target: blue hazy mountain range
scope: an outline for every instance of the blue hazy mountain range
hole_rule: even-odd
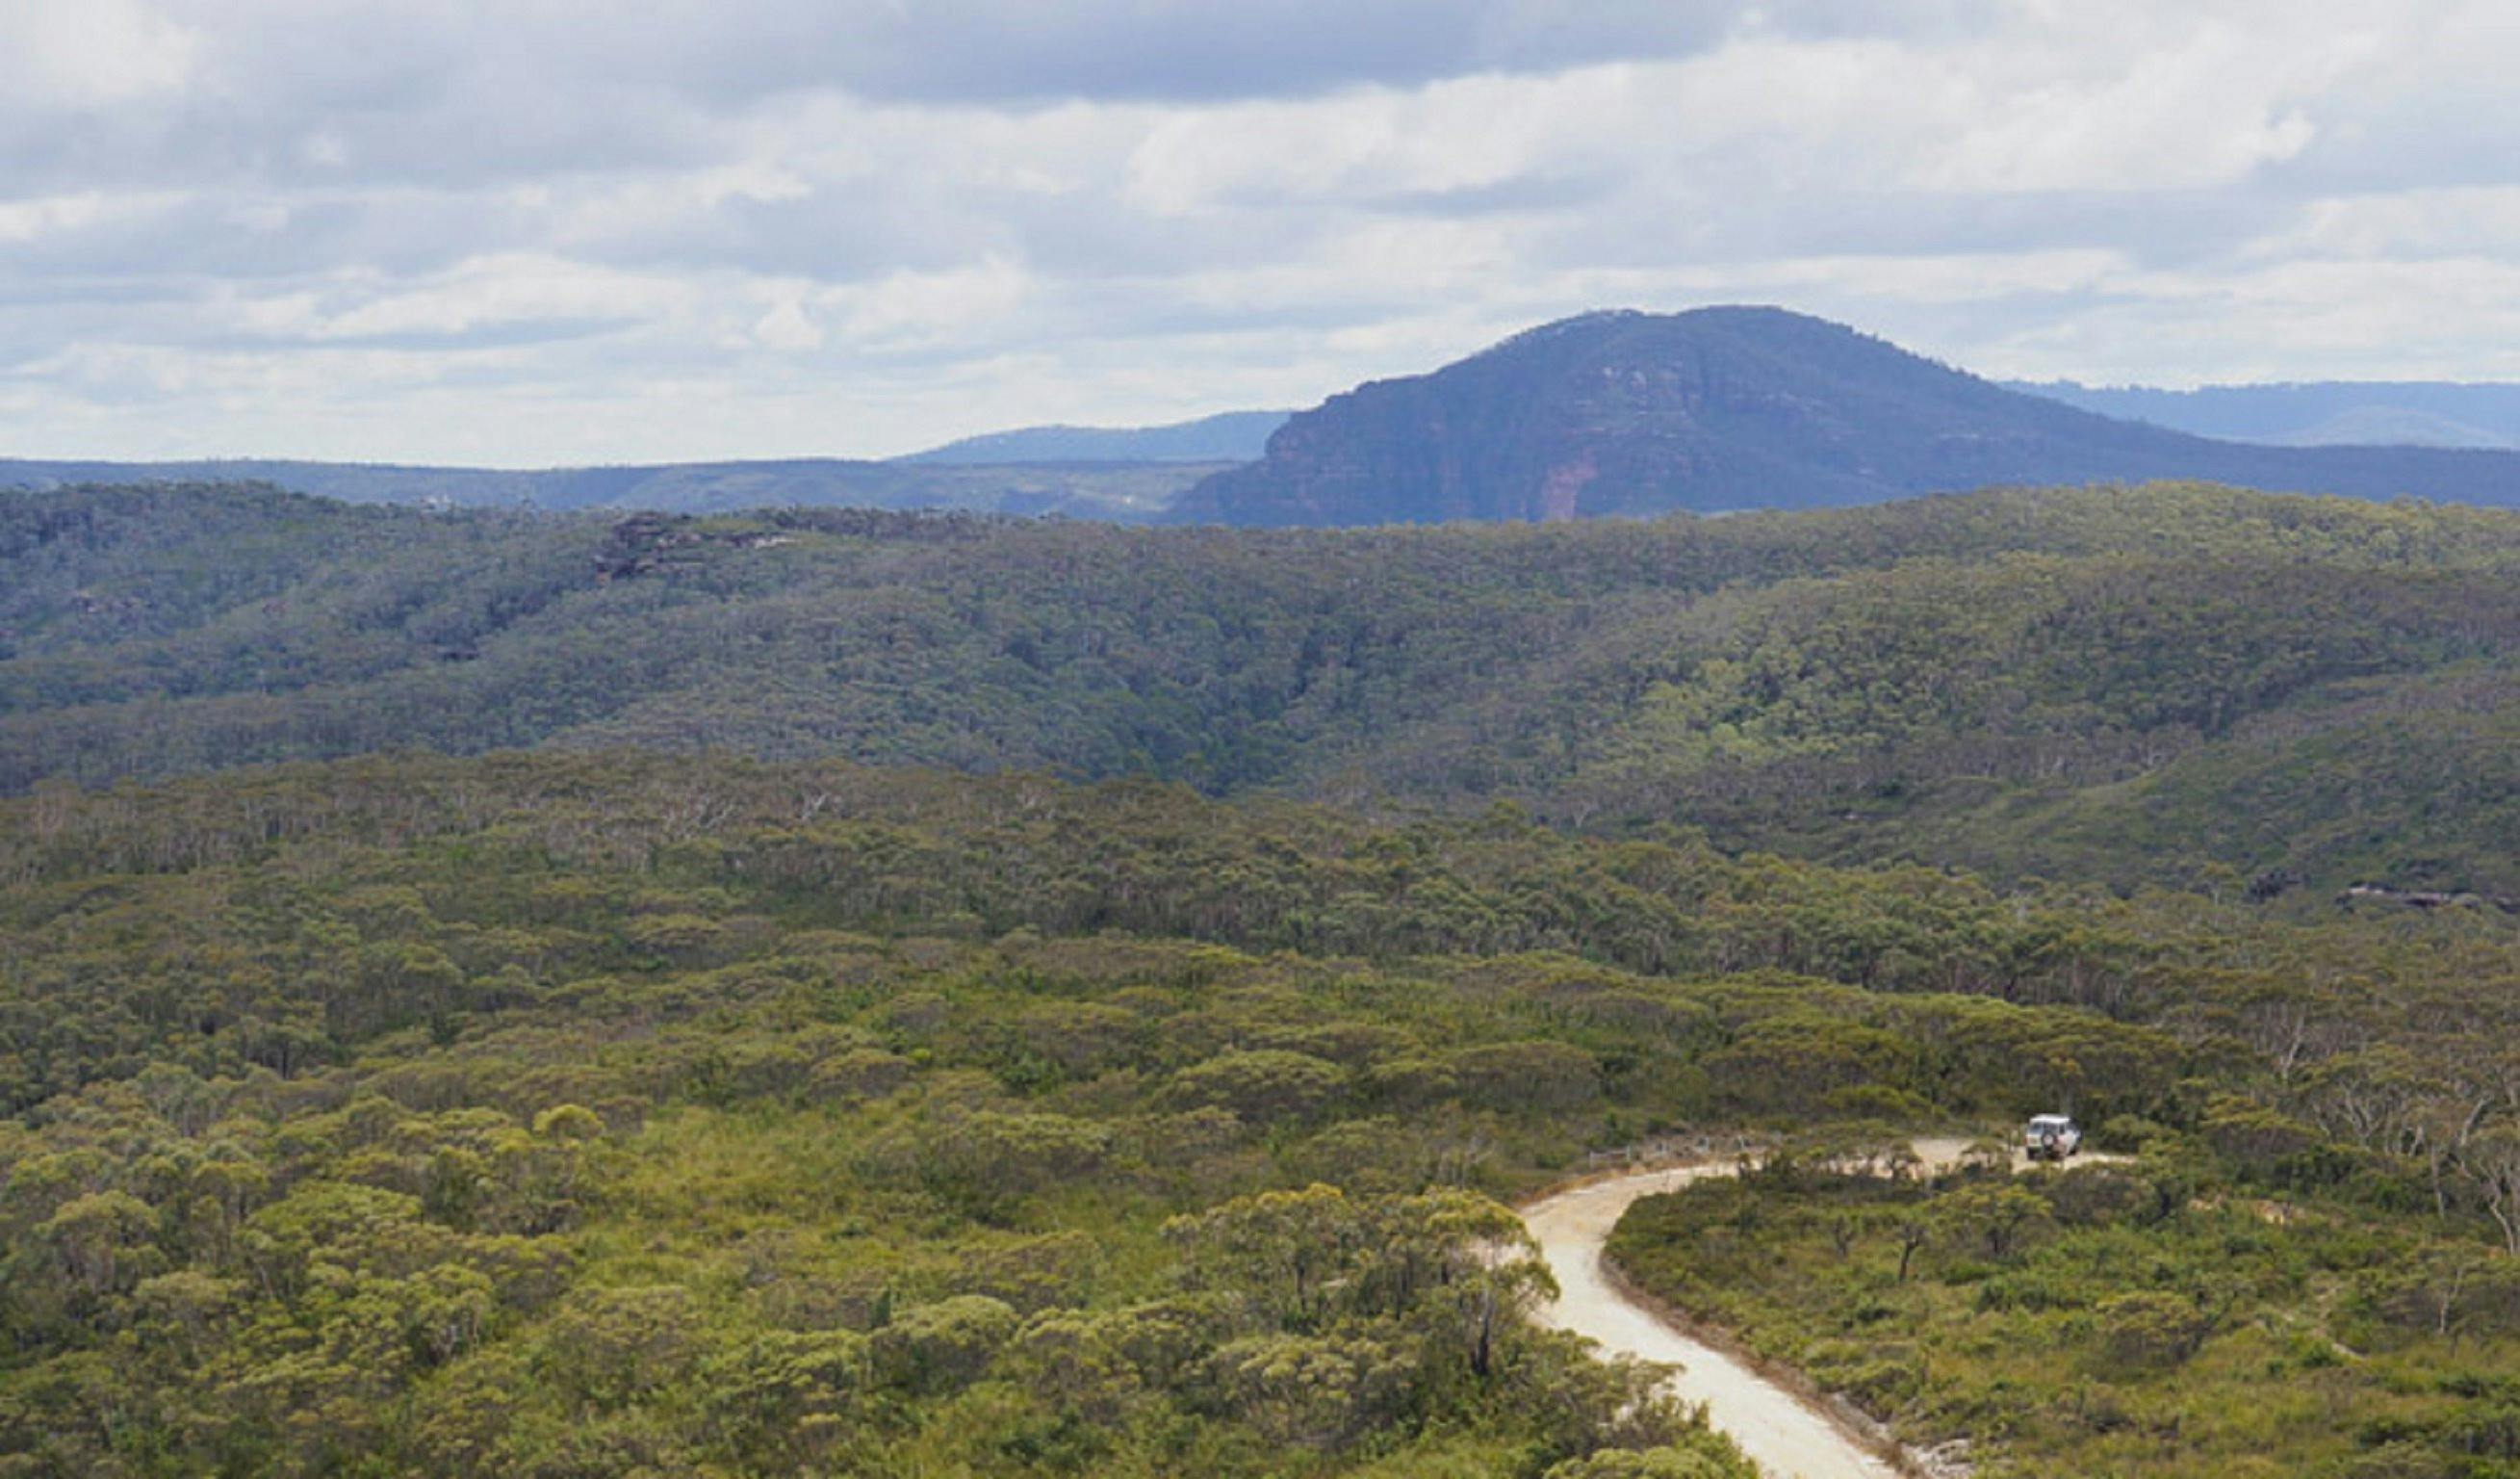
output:
[[[2055,485],[2185,478],[2277,490],[2513,505],[2520,491],[2520,386],[2349,383],[2222,387],[2190,392],[1996,384],[1827,321],[1771,307],[1720,307],[1671,314],[1609,310],[1544,325],[1426,374],[1367,383],[1303,412],[1247,411],[1146,428],[1033,427],[981,435],[894,460],[802,459],[528,470],[271,461],[0,461],[0,487],[100,483],[252,482],[356,502],[703,512],[773,506],[843,506],[1244,525],[1353,525],[1801,507],[1857,503],[2000,484]]]
[[[1185,487],[1229,462],[1114,461],[1094,463],[1019,464],[794,459],[638,466],[519,470],[258,460],[150,462],[0,460],[0,487],[49,488],[81,484],[175,484],[256,483],[343,501],[471,507],[506,506],[559,512],[587,509],[702,513],[772,507],[852,507],[890,510],[932,509],[1025,516],[1053,515],[1135,524],[1160,517]]]
[[[2328,382],[2211,386],[2183,391],[2130,387],[2092,387],[2062,381],[2046,383],[2007,382],[2007,388],[2047,396],[2098,414],[2148,423],[2203,437],[2279,445],[2398,445],[2520,449],[2520,385],[2433,382]]]
[[[1140,428],[1112,428],[1055,425],[1022,428],[974,436],[900,459],[915,464],[992,465],[1086,462],[1249,462],[1262,457],[1268,438],[1289,418],[1287,411],[1226,412],[1186,422]]]

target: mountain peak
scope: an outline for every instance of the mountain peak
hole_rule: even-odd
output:
[[[1520,331],[1470,356],[1474,358],[1551,344],[1572,342],[1602,344],[1632,338],[1658,340],[1714,335],[1830,337],[1845,340],[1867,339],[1850,326],[1775,304],[1722,304],[1660,313],[1635,308],[1601,308],[1585,311]]]

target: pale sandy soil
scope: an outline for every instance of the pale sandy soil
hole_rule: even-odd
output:
[[[1523,1219],[1539,1242],[1562,1293],[1538,1316],[1544,1323],[1591,1337],[1608,1351],[1680,1365],[1670,1388],[1686,1400],[1704,1405],[1712,1424],[1729,1435],[1774,1479],[1887,1479],[1900,1471],[1827,1417],[1732,1356],[1688,1337],[1612,1286],[1601,1265],[1602,1245],[1625,1208],[1642,1196],[1674,1189],[1694,1179],[1735,1174],[1730,1162],[1622,1176],[1574,1187],[1524,1208]],[[1921,1140],[1915,1148],[1930,1167],[1955,1163],[1966,1144],[1958,1140]]]

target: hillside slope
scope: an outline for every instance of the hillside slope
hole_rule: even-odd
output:
[[[1901,857],[2131,884],[2228,870],[2333,887],[2363,878],[2520,895],[2520,515],[2163,487],[1956,496],[1804,515],[1361,532],[1166,530],[817,510],[704,519],[527,516],[351,507],[268,491],[95,488],[0,503],[0,790],[387,750],[616,746],[1180,780],[1213,793],[1274,791],[1382,806],[1472,808],[1510,798],[1567,825],[1624,833],[1697,826],[1723,845],[1840,858]]]
[[[1251,526],[1328,526],[1580,517],[1841,505],[1998,485],[2199,479],[2258,487],[2386,499],[2402,495],[2499,505],[2520,502],[2520,453],[2396,448],[2278,448],[2215,441],[2103,417],[1998,386],[1827,322],[1777,309],[1725,307],[1675,314],[1595,313],[1535,329],[1428,375],[1367,384],[1294,417],[1271,439],[1265,460],[1206,478],[1174,506],[1174,520]]]

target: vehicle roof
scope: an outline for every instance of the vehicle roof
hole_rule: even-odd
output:
[[[2069,1125],[2073,1122],[2071,1116],[2059,1114],[2044,1114],[2032,1117],[2029,1123],[2033,1125],[2050,1124],[2061,1125]]]

